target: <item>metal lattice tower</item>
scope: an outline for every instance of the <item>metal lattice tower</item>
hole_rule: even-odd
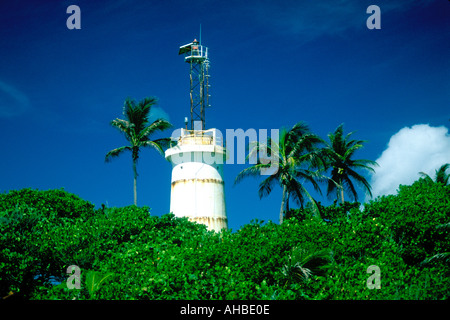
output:
[[[190,66],[190,100],[191,126],[191,130],[200,129],[200,128],[194,128],[194,122],[201,120],[201,130],[205,130],[205,108],[210,107],[209,102],[209,71],[208,48],[203,46],[195,39],[193,42],[182,46],[179,49],[179,55],[184,54],[185,56],[185,60]]]

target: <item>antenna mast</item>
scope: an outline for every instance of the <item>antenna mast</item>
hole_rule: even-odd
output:
[[[184,45],[179,48],[179,55],[184,54],[185,56],[185,60],[190,66],[190,100],[191,126],[191,130],[194,130],[194,121],[201,121],[201,130],[205,130],[205,108],[210,107],[209,102],[209,69],[208,48],[203,46],[196,39],[191,43]],[[200,38],[201,36],[201,25],[200,27]]]

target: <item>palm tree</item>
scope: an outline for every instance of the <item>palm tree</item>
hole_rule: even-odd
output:
[[[123,134],[130,145],[117,148],[108,152],[105,157],[105,162],[110,162],[113,158],[117,157],[126,151],[131,151],[132,156],[134,180],[133,186],[134,194],[134,204],[137,205],[137,161],[142,147],[152,147],[164,156],[163,148],[167,146],[169,139],[165,138],[153,140],[149,139],[151,135],[158,131],[166,130],[172,126],[167,120],[162,119],[158,119],[150,123],[149,119],[151,108],[158,101],[153,97],[143,99],[137,103],[133,100],[127,98],[124,104],[123,113],[124,119],[117,118],[111,121],[111,125],[117,129]]]
[[[435,171],[435,180],[433,180],[437,183],[440,183],[444,185],[445,186],[449,184],[450,180],[450,172],[448,175],[446,172],[449,167],[450,167],[450,163],[449,163],[442,165],[440,168]],[[423,172],[419,172],[419,174],[423,176],[426,180],[433,181],[431,177],[427,174]]]
[[[328,134],[329,142],[324,149],[324,153],[328,160],[328,166],[332,167],[331,178],[328,182],[327,191],[327,195],[329,196],[336,191],[338,200],[340,198],[343,204],[344,202],[344,191],[347,191],[352,199],[356,201],[358,196],[353,181],[362,186],[369,195],[372,196],[371,190],[371,186],[363,176],[355,171],[359,169],[363,169],[375,172],[375,170],[371,167],[379,165],[374,161],[362,159],[352,159],[355,153],[359,149],[361,149],[366,141],[362,140],[351,140],[350,136],[355,132],[351,132],[344,136],[343,131],[343,123],[336,128],[334,133]]]
[[[259,197],[261,198],[270,194],[274,185],[279,184],[282,188],[282,199],[279,218],[280,224],[283,222],[283,214],[289,206],[289,200],[291,197],[302,206],[306,198],[310,200],[315,208],[315,212],[318,213],[318,208],[313,198],[304,187],[303,182],[310,182],[316,191],[320,192],[319,186],[316,180],[324,177],[320,174],[320,170],[312,170],[319,168],[324,164],[317,149],[317,145],[322,143],[322,139],[311,132],[305,123],[299,122],[290,129],[282,128],[279,133],[279,137],[278,142],[271,138],[269,139],[270,145],[260,142],[254,142],[250,144],[250,150],[247,158],[254,157],[262,151],[268,152],[278,165],[278,170],[263,180],[259,186]],[[258,158],[256,164],[241,171],[237,176],[235,180],[235,184],[239,182],[244,178],[250,176],[258,176],[262,174],[270,168],[271,164],[264,163],[264,159]]]

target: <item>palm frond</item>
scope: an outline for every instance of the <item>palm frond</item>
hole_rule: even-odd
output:
[[[242,179],[246,178],[251,176],[256,177],[260,175],[262,170],[270,168],[270,164],[266,164],[258,163],[243,170],[236,176],[234,184],[236,184],[242,181]]]
[[[280,153],[280,148],[279,143],[270,137],[268,139],[268,143],[265,143],[257,141],[250,141],[248,145],[248,154],[246,157],[246,162],[251,160],[256,163],[266,163],[270,162],[275,163],[273,162],[279,163],[281,154]]]
[[[444,252],[446,253],[441,253],[433,255],[433,256],[422,261],[419,265],[419,266],[423,267],[428,266],[435,262],[439,262],[441,261],[448,264],[450,261],[450,252]]]
[[[293,138],[302,136],[306,134],[310,133],[310,129],[307,123],[303,121],[300,121],[292,126],[288,133],[288,139],[292,139]]]
[[[316,201],[309,193],[310,192],[306,192],[305,194],[309,201],[312,206],[312,208],[313,216],[320,219],[320,211]]]
[[[118,148],[117,148],[110,151],[106,154],[105,158],[105,162],[110,162],[112,159],[117,157],[125,151],[132,151],[132,148],[128,146],[123,146]]]
[[[364,190],[370,197],[372,197],[371,186],[369,182],[361,175],[356,172],[352,169],[348,169],[347,172],[348,172],[348,176],[352,177]],[[354,194],[356,195],[356,190]]]
[[[432,178],[427,174],[424,172],[419,172],[419,173],[425,181],[430,182],[434,182]]]
[[[163,147],[156,141],[149,140],[141,142],[140,146],[145,147],[150,147],[154,149],[159,153],[164,156],[164,152]]]
[[[343,154],[341,154],[344,159],[349,159],[354,155],[356,151],[362,148],[363,148],[363,143],[366,141],[351,141],[347,143],[342,151],[344,151]]]
[[[326,178],[319,171],[319,170],[314,171],[306,169],[299,169],[295,174],[296,179],[295,180],[301,185],[303,184],[297,181],[299,180],[297,179],[301,178],[305,181],[310,183],[312,184],[315,191],[321,194],[321,190],[318,182],[323,182]]]
[[[133,133],[132,132],[134,125],[128,121],[122,119],[116,118],[110,122],[111,125],[118,130],[123,134],[124,134],[125,138],[129,141]]]
[[[298,138],[295,144],[290,145],[286,155],[288,157],[298,157],[310,153],[315,153],[319,156],[318,149],[319,145],[323,144],[324,142],[320,137],[314,134],[310,133],[302,136]]]
[[[333,261],[333,251],[327,248],[315,251],[302,251],[299,258],[303,266],[307,267],[315,274],[321,274],[325,271],[327,266]]]
[[[299,205],[303,206],[303,205],[305,201],[305,193],[307,193],[307,191],[301,183],[294,178],[289,181],[286,185],[288,190],[289,197],[290,197]]]
[[[327,182],[327,197],[331,199],[332,193],[337,192],[339,191],[341,187],[339,183],[334,180],[333,178],[329,178]]]
[[[134,125],[137,136],[145,128],[149,118],[151,107],[152,105],[156,104],[157,100],[155,97],[144,98],[144,99],[137,103],[134,100],[127,98],[124,104],[124,116],[130,123]]]
[[[278,183],[278,180],[276,176],[274,175],[270,175],[260,183],[258,193],[259,197],[262,198],[269,195],[273,189],[274,185]]]
[[[375,167],[379,166],[377,162],[375,161],[364,159],[358,159],[356,160],[352,160],[351,164],[352,164],[353,167],[355,167],[368,170],[372,172],[375,172],[374,166]]]
[[[170,148],[171,138],[162,138],[158,139],[152,140],[156,143],[164,150],[168,150],[166,149]]]
[[[445,173],[450,166],[450,164],[448,163],[447,163],[443,165],[437,170],[436,169],[435,181],[444,185],[448,185],[448,184],[450,180],[450,174]]]
[[[350,195],[350,198],[354,201],[356,201],[358,199],[358,195],[354,185],[352,181],[349,177],[348,175],[347,175],[343,177],[342,182],[342,187],[346,192],[346,193]],[[370,184],[369,187],[368,191],[370,194],[370,196],[372,196],[370,190]],[[355,180],[359,178],[366,180],[358,175],[358,178],[355,178]]]
[[[444,223],[446,224],[441,224],[436,226],[436,229],[450,229],[450,223]]]
[[[158,131],[163,131],[172,127],[171,123],[164,119],[157,119],[149,125],[142,130],[139,134],[139,139],[143,140],[147,138],[153,134]]]
[[[288,257],[287,263],[282,267],[281,272],[287,282],[296,282],[301,281],[305,282],[309,280],[312,275],[324,275],[333,261],[333,252],[331,249],[313,250],[309,250],[299,247],[293,248],[291,253]]]
[[[327,162],[325,157],[324,156],[323,152],[319,150],[312,150],[300,155],[294,158],[297,159],[297,167],[300,168],[300,167],[305,165],[306,163],[307,168],[321,169],[325,170],[327,166]]]

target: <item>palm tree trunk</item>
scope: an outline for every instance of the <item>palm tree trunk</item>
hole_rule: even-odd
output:
[[[337,200],[341,199],[342,204],[344,204],[344,195],[343,180],[342,178],[338,178],[338,187],[337,194],[338,192],[337,197],[338,198]],[[340,191],[340,195],[339,193]]]
[[[289,212],[290,208],[289,201],[290,195],[291,194],[287,193],[286,198],[286,212]]]
[[[134,180],[133,184],[134,198],[134,205],[138,206],[137,205],[137,171],[136,160],[133,160],[133,166]]]
[[[286,204],[287,192],[287,188],[284,184],[283,186],[282,201],[280,211],[280,218],[279,216],[280,225],[282,224],[283,220],[283,215]]]

